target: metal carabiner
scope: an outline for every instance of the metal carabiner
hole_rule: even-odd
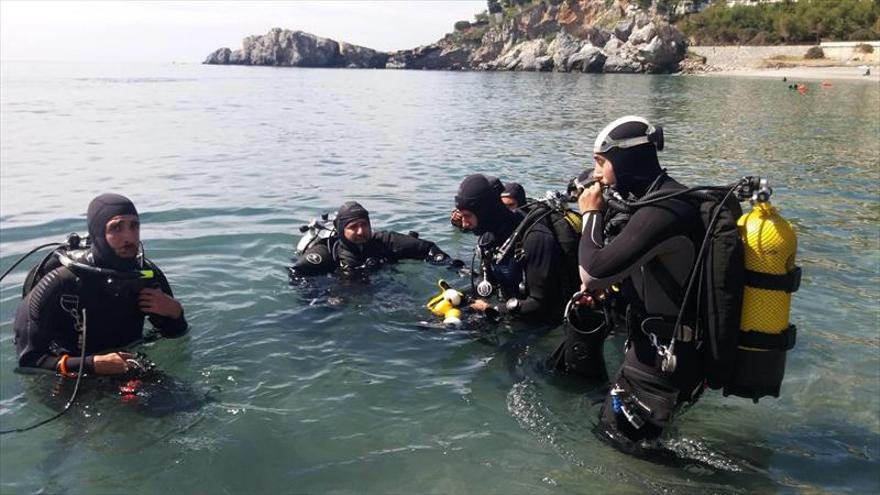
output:
[[[661,364],[661,370],[666,373],[673,373],[677,366],[677,359],[673,351],[673,347],[671,346],[669,347],[664,347],[663,350]]]

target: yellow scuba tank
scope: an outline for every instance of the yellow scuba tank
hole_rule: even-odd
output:
[[[438,283],[440,289],[440,293],[432,298],[425,306],[435,315],[444,318],[443,323],[447,325],[457,325],[461,324],[461,311],[457,308],[465,301],[465,295],[461,292],[450,287],[448,283],[441,279]]]
[[[731,394],[757,400],[766,395],[778,397],[785,368],[786,352],[794,346],[796,338],[796,327],[789,322],[791,303],[791,294],[799,289],[801,271],[795,264],[797,241],[795,233],[791,226],[770,203],[768,193],[754,202],[752,210],[740,217],[737,223],[745,249],[745,282],[740,333],[733,375],[724,389],[724,395]]]
[[[579,233],[582,231],[582,223],[583,219],[581,215],[571,209],[565,208],[565,217],[566,221],[570,224],[575,231]]]

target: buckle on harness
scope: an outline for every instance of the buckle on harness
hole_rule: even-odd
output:
[[[670,341],[675,340],[683,342],[694,342],[696,339],[696,332],[691,326],[684,324],[681,325],[676,335],[674,323],[669,323],[661,316],[654,316],[652,317],[647,317],[643,319],[640,326],[643,333],[647,335],[654,335],[653,343],[655,343],[657,337]]]

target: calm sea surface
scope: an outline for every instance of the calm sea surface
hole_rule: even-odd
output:
[[[148,404],[125,402],[95,379],[84,384],[80,401],[66,416],[36,430],[0,438],[0,493],[229,493],[240,492],[416,493],[875,492],[880,491],[880,233],[880,86],[844,81],[800,95],[778,80],[609,75],[417,72],[256,68],[189,65],[98,65],[3,63],[0,100],[0,268],[5,269],[31,248],[85,229],[85,208],[94,195],[111,190],[130,196],[142,213],[145,252],[165,270],[192,326],[188,337],[140,346],[169,377]],[[466,286],[454,273],[418,262],[400,263],[359,284],[324,278],[291,288],[284,270],[302,223],[353,198],[365,204],[378,228],[419,232],[456,256],[469,261],[475,238],[454,231],[446,220],[458,182],[468,173],[485,172],[521,182],[532,196],[561,187],[585,166],[593,138],[607,122],[624,114],[641,114],[664,125],[668,144],[660,160],[686,184],[726,183],[746,174],[770,177],[775,189],[773,201],[796,228],[805,278],[792,306],[799,342],[789,358],[782,398],[752,402],[711,392],[679,419],[664,441],[671,455],[645,461],[619,453],[592,435],[602,391],[545,376],[535,367],[560,339],[561,328],[537,338],[516,325],[448,331],[421,325],[438,277]],[[63,386],[53,400],[54,376],[15,374],[12,321],[26,267],[4,279],[0,292],[0,425],[4,429],[28,425],[57,411],[71,390]],[[618,336],[606,343],[608,365],[617,367],[622,341]]]

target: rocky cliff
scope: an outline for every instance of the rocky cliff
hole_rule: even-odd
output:
[[[675,72],[684,58],[687,46],[683,35],[652,7],[640,8],[646,0],[534,0],[493,14],[482,14],[477,22],[458,22],[455,30],[433,44],[391,53],[384,53],[319,37],[304,32],[273,29],[267,35],[246,37],[241,50],[218,49],[204,63],[213,64],[276,65],[287,66],[419,69],[610,72]]]
[[[248,36],[243,40],[241,49],[237,50],[222,47],[210,54],[204,64],[258,65],[273,66],[324,67],[370,68],[384,68],[388,58],[387,54],[363,47],[320,37],[300,31],[292,31],[279,28],[274,28],[265,35],[259,36]]]

